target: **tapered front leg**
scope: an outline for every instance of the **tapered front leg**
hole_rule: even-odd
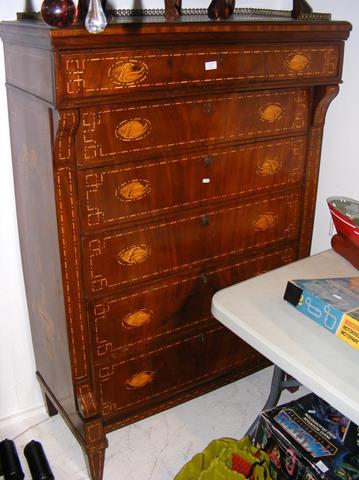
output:
[[[84,424],[85,443],[83,446],[84,453],[90,479],[93,480],[102,480],[104,471],[105,451],[108,445],[107,439],[104,432],[102,423],[100,419],[97,419]]]
[[[91,449],[85,452],[85,458],[88,470],[89,475],[91,480],[102,480],[103,476],[104,469],[105,455],[106,446],[104,446],[93,450]]]
[[[92,390],[88,385],[83,385],[78,388],[77,395],[78,406],[84,422],[83,425],[83,437],[82,446],[84,453],[90,479],[93,480],[102,480],[104,471],[105,451],[108,445],[104,430],[101,416],[99,412],[97,402]]]

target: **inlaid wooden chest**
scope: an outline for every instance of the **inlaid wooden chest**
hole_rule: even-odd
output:
[[[267,364],[265,359],[221,325],[210,314],[211,296],[219,289],[308,255],[310,248],[324,120],[329,103],[336,96],[341,78],[344,41],[349,36],[350,24],[343,22],[236,17],[226,22],[212,22],[201,16],[185,18],[171,24],[157,18],[123,19],[110,25],[102,35],[92,36],[79,26],[63,29],[50,29],[40,22],[22,21],[2,23],[1,34],[4,42],[16,196],[23,263],[38,377],[50,415],[60,411],[85,451],[92,480],[102,479],[107,432],[172,406],[258,370]]]

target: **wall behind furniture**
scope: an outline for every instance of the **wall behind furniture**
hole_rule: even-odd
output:
[[[317,253],[330,247],[331,220],[326,203],[326,197],[341,195],[359,199],[359,144],[358,140],[359,122],[359,66],[358,59],[359,37],[359,0],[343,0],[339,1],[333,0],[313,0],[309,2],[316,11],[331,11],[335,19],[344,19],[350,21],[353,26],[353,31],[346,45],[342,85],[338,96],[331,105],[327,115],[322,152],[322,158],[312,245],[312,253]]]
[[[1,50],[0,59],[0,125],[1,147],[0,176],[0,320],[0,419],[41,406],[42,400],[34,374],[35,370],[23,282],[17,230],[13,185],[4,79],[3,56]],[[314,253],[330,248],[329,228],[330,220],[325,200],[330,195],[346,195],[359,199],[359,144],[358,140],[359,80],[358,52],[359,46],[359,0],[309,0],[315,11],[332,12],[335,19],[345,19],[353,22],[354,30],[347,44],[343,77],[344,84],[338,97],[332,104],[328,113],[324,141],[312,251]],[[12,0],[12,3],[0,2],[0,19],[15,19],[17,11],[23,11],[25,3],[35,10],[40,10],[41,0]],[[241,3],[237,0],[237,6],[290,9],[292,4],[291,0],[246,0]],[[163,4],[160,0],[111,0],[111,4],[118,8],[131,8],[135,2],[136,8],[162,8]],[[206,7],[210,1],[196,0],[184,0],[183,7]]]

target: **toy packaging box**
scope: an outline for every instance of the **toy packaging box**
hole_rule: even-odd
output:
[[[317,480],[322,479],[343,480],[359,480],[359,431],[358,427],[320,398],[313,394],[309,394],[296,401],[266,411],[261,414],[254,440],[254,444],[266,452],[270,458],[270,472],[272,480]]]
[[[359,277],[353,277],[351,278],[309,279],[293,280],[288,282],[284,296],[284,299],[296,307],[297,310],[303,313],[308,317],[334,334],[340,339],[359,351]]]

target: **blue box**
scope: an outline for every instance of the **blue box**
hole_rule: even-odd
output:
[[[284,299],[296,307],[297,310],[301,312],[314,321],[334,334],[340,339],[359,351],[359,277],[344,277],[346,278],[306,279],[292,280],[288,282],[284,296]]]

